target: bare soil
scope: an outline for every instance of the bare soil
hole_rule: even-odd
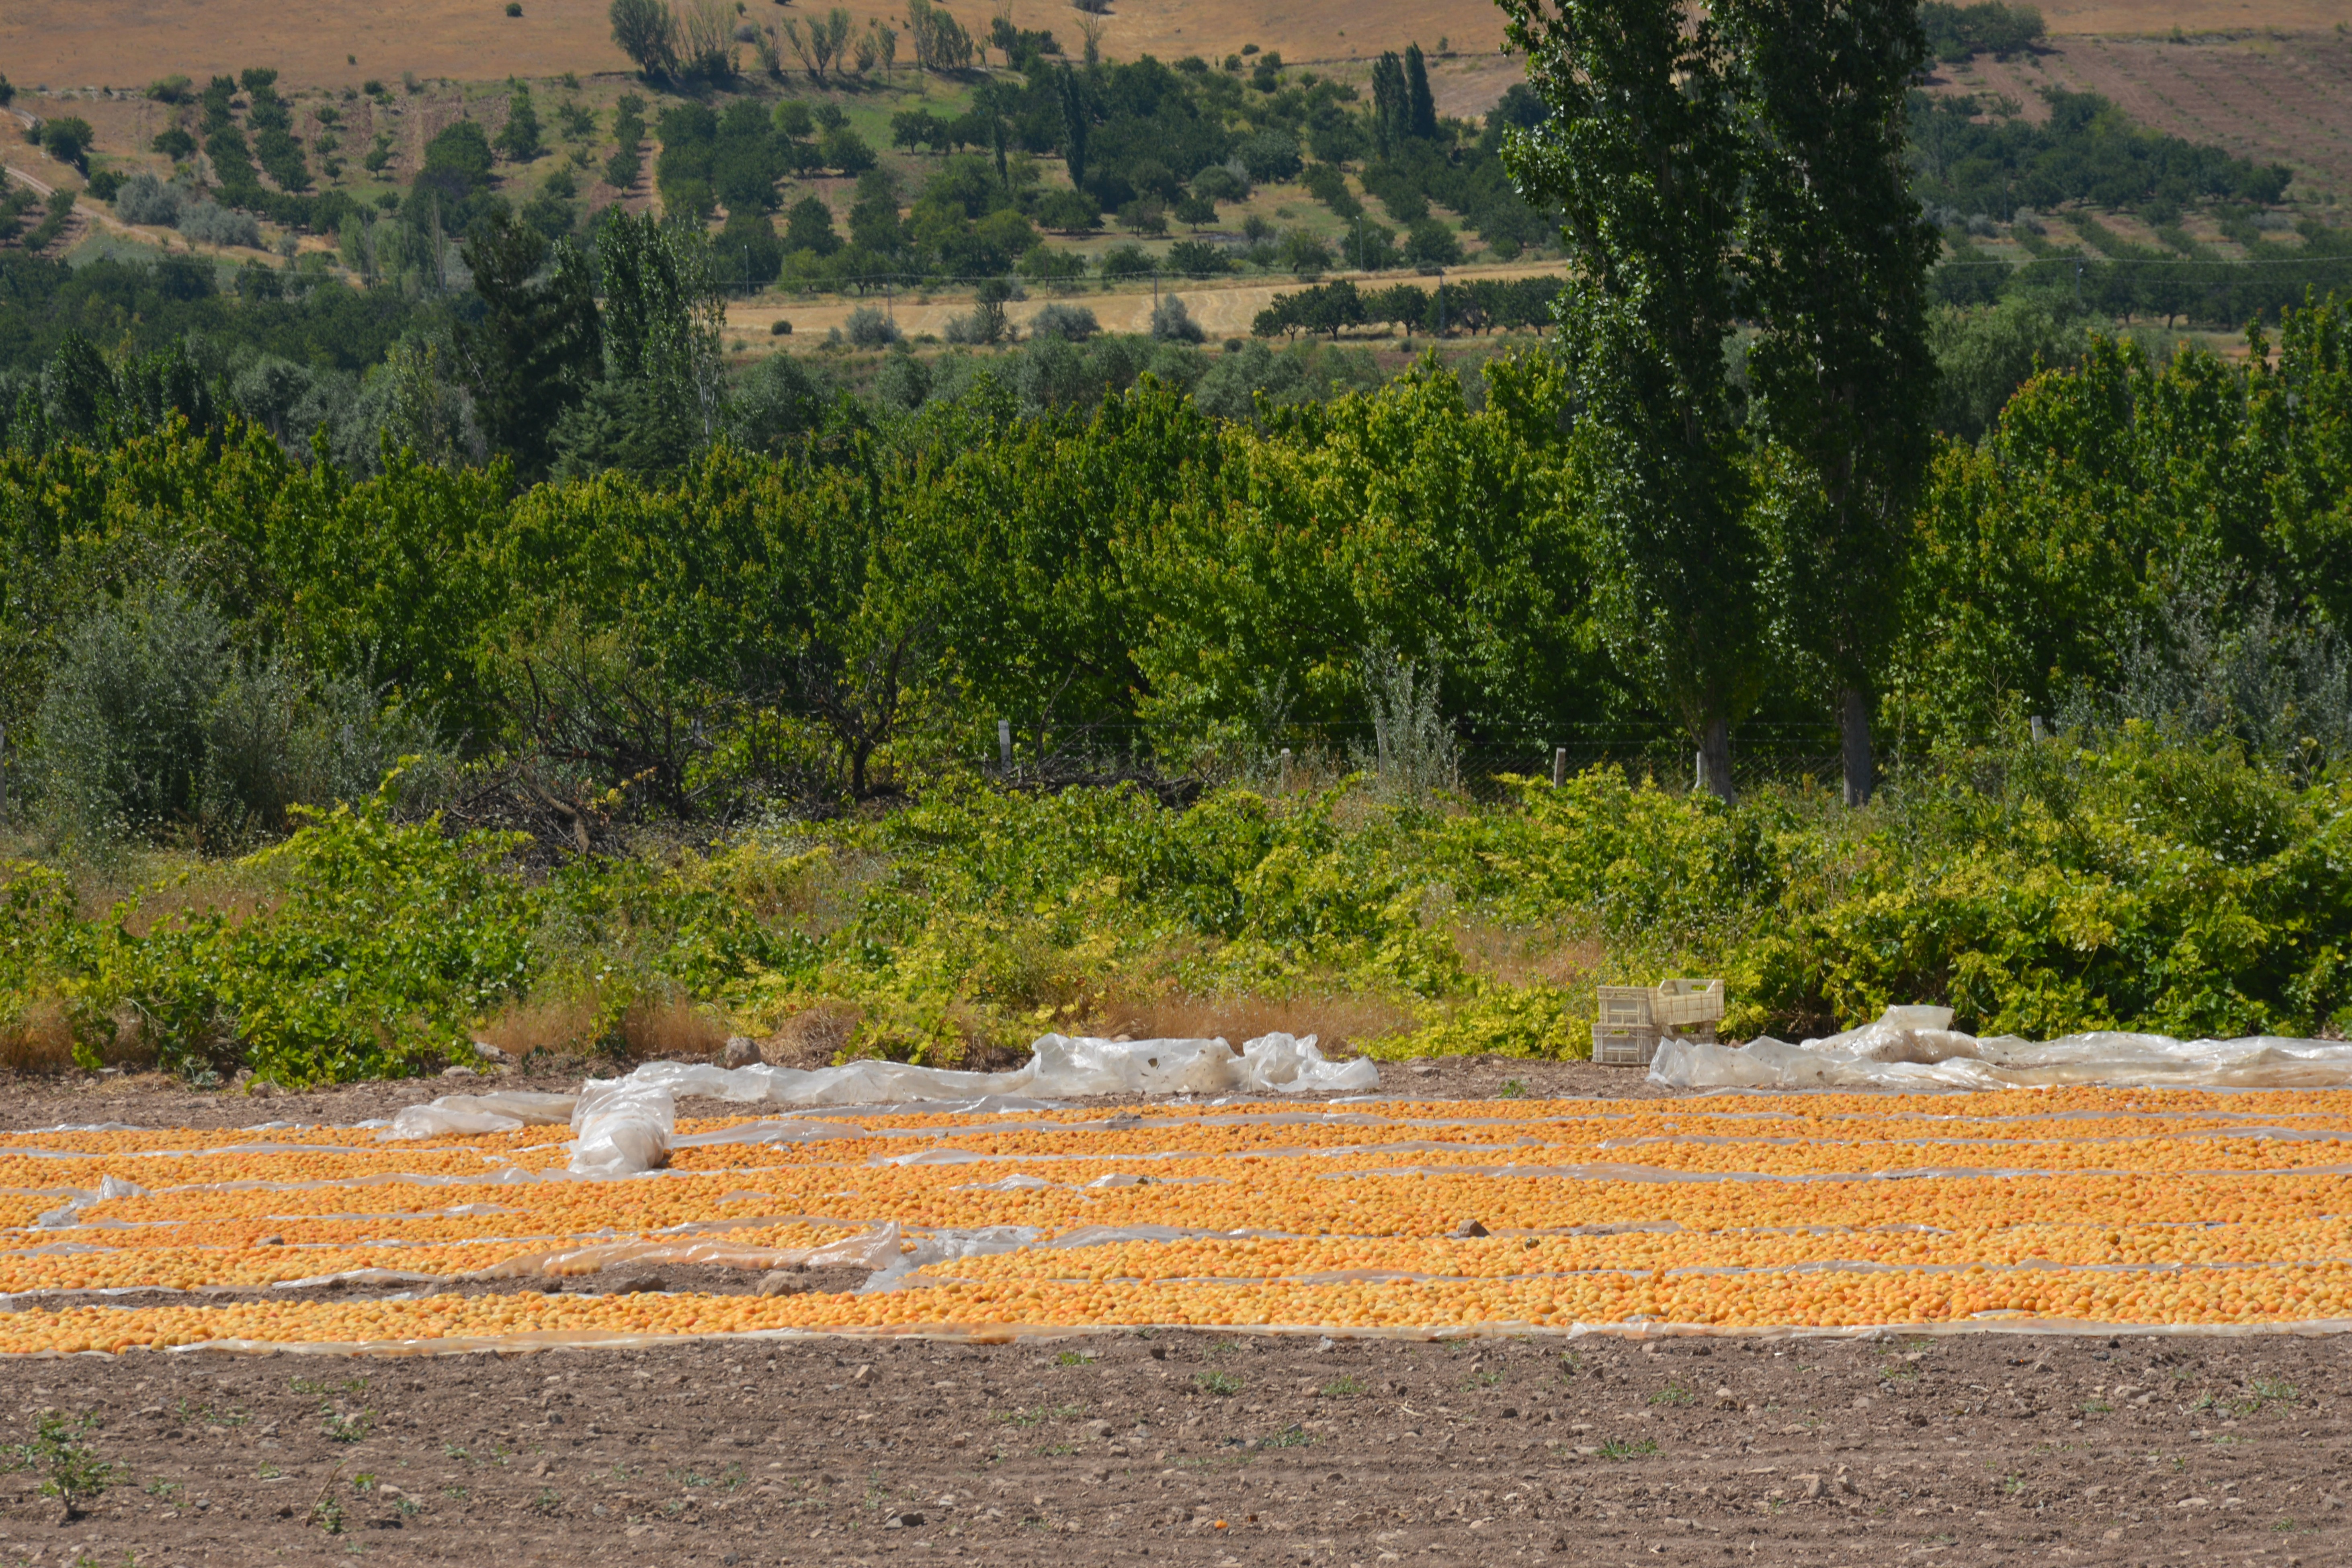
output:
[[[20,1441],[43,1409],[98,1417],[86,1442],[120,1479],[69,1523],[28,1471],[0,1475],[0,1562],[180,1564],[373,1560],[630,1564],[926,1562],[1121,1563],[2316,1563],[2346,1561],[2347,1359],[2338,1340],[1972,1335],[1932,1340],[1395,1342],[1127,1333],[988,1346],[911,1341],[730,1342],[647,1350],[397,1360],[194,1353],[23,1362],[0,1366],[0,1434]]]

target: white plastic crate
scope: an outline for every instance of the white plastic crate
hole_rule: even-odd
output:
[[[1648,1067],[1654,1058],[1659,1040],[1659,1031],[1654,1026],[1622,1026],[1597,1022],[1591,1026],[1592,1059],[1598,1065]]]
[[[1652,1020],[1663,1027],[1684,1029],[1701,1025],[1712,1026],[1723,1019],[1725,1009],[1724,983],[1719,979],[1667,979],[1655,988],[1652,1004]]]
[[[1654,1015],[1655,994],[1650,987],[1602,985],[1597,988],[1598,1021],[1612,1027],[1652,1028],[1660,1021]]]

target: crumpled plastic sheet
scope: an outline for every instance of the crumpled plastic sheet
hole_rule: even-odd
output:
[[[675,1129],[675,1102],[671,1088],[634,1074],[622,1079],[588,1079],[572,1110],[570,1121],[574,1134],[568,1168],[573,1175],[610,1178],[638,1174],[667,1163]]]
[[[1379,1087],[1378,1065],[1367,1058],[1335,1064],[1322,1056],[1315,1037],[1276,1033],[1247,1041],[1238,1058],[1223,1038],[1123,1041],[1049,1034],[1034,1042],[1032,1060],[1018,1069],[995,1073],[959,1071],[868,1059],[814,1070],[760,1065],[730,1069],[701,1064],[655,1062],[637,1067],[631,1078],[668,1089],[675,1096],[703,1095],[738,1102],[773,1102],[804,1107],[900,1103],[935,1108],[938,1101],[1011,1097],[991,1109],[1042,1109],[1050,1100],[1104,1094],[1216,1094],[1235,1091],[1291,1093],[1364,1090]]]
[[[40,1214],[34,1222],[36,1229],[59,1229],[80,1227],[80,1210],[100,1203],[121,1198],[147,1195],[148,1189],[110,1175],[104,1175],[95,1191],[70,1198],[64,1205]]]
[[[384,1141],[417,1140],[453,1135],[512,1131],[528,1125],[561,1125],[572,1121],[578,1097],[574,1095],[524,1091],[496,1091],[488,1093],[444,1096],[427,1104],[405,1107],[394,1115],[388,1129],[377,1134]]]
[[[1738,1047],[1677,1039],[1661,1040],[1649,1073],[1650,1081],[1677,1089],[1993,1089],[2088,1084],[2132,1088],[2312,1089],[2352,1086],[2352,1043],[2269,1037],[2183,1041],[2157,1035],[2097,1030],[2036,1044],[2013,1037],[1974,1037],[1950,1029],[1945,1009],[1890,1008],[1886,1016],[1864,1027],[1795,1045],[1765,1036]]]
[[[506,1279],[588,1275],[620,1267],[700,1265],[763,1270],[801,1267],[854,1267],[877,1272],[898,1265],[902,1259],[902,1237],[897,1222],[889,1222],[861,1234],[809,1248],[753,1247],[722,1239],[614,1242],[519,1255],[453,1278],[462,1281],[483,1281]]]
[[[1161,1095],[1240,1090],[1285,1092],[1377,1088],[1378,1066],[1368,1058],[1336,1064],[1322,1057],[1314,1038],[1276,1033],[1248,1041],[1238,1058],[1223,1038],[1118,1041],[1050,1034],[1036,1040],[1031,1063],[1008,1073],[973,1073],[870,1060],[810,1071],[761,1065],[735,1068],[672,1062],[644,1063],[623,1079],[589,1079],[577,1098],[551,1095],[457,1095],[403,1110],[384,1137],[423,1138],[450,1132],[513,1131],[527,1114],[550,1122],[566,1099],[574,1136],[568,1168],[576,1176],[614,1178],[642,1173],[664,1165],[675,1145],[676,1100],[680,1095],[702,1095],[740,1102],[813,1106],[978,1098],[992,1094],[1029,1094],[1052,1098],[1122,1093]],[[697,1142],[795,1142],[839,1134],[818,1131],[819,1122],[765,1122],[763,1134],[740,1129],[695,1137]]]

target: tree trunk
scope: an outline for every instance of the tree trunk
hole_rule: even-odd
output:
[[[1865,692],[1849,687],[1840,692],[1840,715],[1843,778],[1843,805],[1852,809],[1866,805],[1874,793],[1876,779],[1869,698]]]
[[[1730,771],[1730,738],[1727,720],[1717,716],[1706,721],[1696,756],[1695,788],[1713,795],[1727,805],[1736,804],[1737,795]]]

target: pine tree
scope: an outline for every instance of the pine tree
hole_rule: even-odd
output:
[[[484,437],[493,451],[510,455],[526,481],[544,477],[555,455],[554,430],[560,418],[581,402],[599,374],[601,356],[596,305],[585,259],[569,242],[558,242],[550,268],[550,246],[537,231],[498,211],[465,244],[462,254],[485,308],[480,319],[457,328],[457,354]]]

